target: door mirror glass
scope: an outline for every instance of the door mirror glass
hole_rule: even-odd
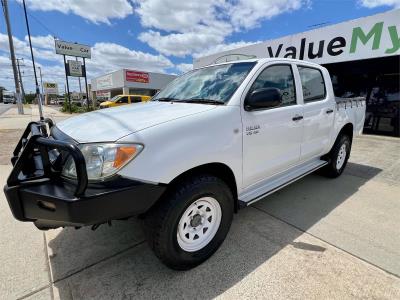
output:
[[[275,107],[280,106],[282,102],[282,96],[280,90],[277,88],[260,88],[262,89],[257,89],[250,93],[246,99],[245,106],[246,110],[250,110],[263,109]]]

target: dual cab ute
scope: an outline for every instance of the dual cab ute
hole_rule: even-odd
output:
[[[14,152],[12,160],[14,166],[4,190],[16,220],[32,222],[41,230],[59,227],[94,225],[135,216],[143,218],[148,241],[157,256],[168,266],[175,269],[189,269],[203,262],[217,250],[228,233],[234,213],[296,180],[321,168],[328,177],[337,177],[342,173],[350,154],[353,136],[362,132],[365,113],[365,102],[361,100],[335,99],[328,71],[324,67],[303,61],[284,59],[255,59],[212,65],[191,71],[176,79],[154,97],[150,102],[92,112],[68,119],[55,125],[49,120],[30,123]]]

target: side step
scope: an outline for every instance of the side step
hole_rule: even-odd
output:
[[[244,193],[239,196],[239,207],[245,207],[254,203],[258,201],[280,189],[290,184],[315,171],[328,164],[328,162],[323,160],[318,159],[301,165],[294,168],[289,171],[277,175],[256,186],[249,191]]]

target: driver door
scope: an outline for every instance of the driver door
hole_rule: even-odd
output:
[[[279,90],[281,95],[281,102],[275,106],[265,109],[260,108],[255,110],[245,107],[242,114],[243,132],[243,183],[245,188],[286,170],[299,163],[303,128],[302,107],[298,102],[294,75],[292,64],[271,64],[264,68],[258,75],[252,84],[247,94],[248,95],[256,90],[268,88],[275,88]]]

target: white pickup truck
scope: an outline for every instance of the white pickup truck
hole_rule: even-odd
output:
[[[40,230],[65,226],[93,226],[136,215],[143,218],[148,240],[156,255],[168,266],[175,269],[189,269],[203,262],[217,250],[228,233],[234,213],[304,176],[321,168],[328,177],[337,177],[342,173],[348,160],[354,135],[361,133],[365,116],[365,102],[361,100],[335,99],[328,70],[318,65],[302,61],[285,59],[255,59],[212,65],[191,71],[177,78],[149,102],[92,112],[68,119],[55,125],[50,119],[31,123],[15,149],[12,160],[14,166],[4,190],[15,219],[34,223]]]

